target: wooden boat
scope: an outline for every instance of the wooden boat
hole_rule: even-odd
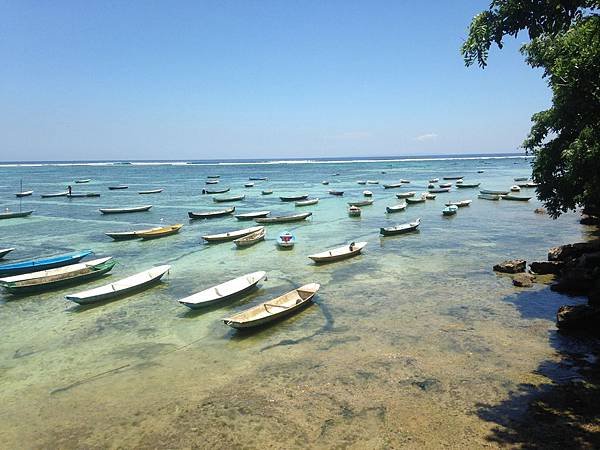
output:
[[[70,253],[51,257],[21,261],[8,264],[0,265],[0,276],[8,276],[44,270],[65,266],[77,263],[83,258],[92,254],[92,250],[85,250],[83,251]]]
[[[16,248],[7,248],[5,249],[0,249],[0,259],[5,257],[6,255],[15,249]]]
[[[461,201],[457,201],[445,203],[445,206],[451,206],[464,207],[469,206],[472,202],[472,200],[463,200]]]
[[[405,192],[397,193],[396,196],[399,199],[404,199],[412,197],[414,197],[416,193],[416,191],[408,191],[410,192]]]
[[[35,211],[33,210],[27,210],[29,211],[12,212],[8,211],[2,212],[0,214],[0,219],[4,219],[17,218],[25,217],[30,215]]]
[[[426,200],[435,200],[436,196],[436,194],[431,193],[428,192],[423,194]]]
[[[126,185],[118,185],[114,186],[109,186],[108,189],[111,190],[123,190],[128,189],[128,186]]]
[[[326,180],[323,180],[322,183],[324,185],[329,185],[330,182]]]
[[[452,185],[452,183],[443,183],[438,185],[440,186],[438,187],[443,188],[450,188]]]
[[[283,318],[292,314],[309,305],[314,296],[321,286],[315,283],[310,283],[276,298],[260,304],[227,318],[222,319],[225,324],[237,329],[241,329],[255,327]]]
[[[72,194],[67,193],[66,197],[69,198],[93,198],[100,197],[101,193],[90,192],[88,193],[70,193]]]
[[[270,211],[258,211],[254,212],[251,212],[235,215],[236,219],[243,221],[246,220],[252,220],[256,218],[262,218],[268,216],[270,213]]]
[[[312,199],[308,199],[300,201],[295,202],[295,206],[297,207],[301,207],[306,206],[317,204],[319,202],[319,198],[314,198]]]
[[[287,196],[280,196],[280,200],[284,202],[288,202],[295,201],[303,200],[307,199],[309,195],[307,194],[297,194],[299,195]]]
[[[421,220],[420,217],[413,222],[397,225],[393,227],[384,227],[380,228],[380,234],[387,236],[407,233],[409,232],[416,231],[420,224]]]
[[[62,191],[64,192],[51,193],[45,194],[41,194],[41,198],[48,198],[61,197],[65,197],[68,195],[68,191]]]
[[[530,179],[527,177],[515,177],[514,180],[515,182],[522,181],[527,181]]]
[[[509,191],[491,190],[480,190],[481,195],[482,194],[499,195],[508,195],[509,193]]]
[[[207,178],[216,179],[220,178],[220,175],[208,175]]]
[[[170,265],[159,266],[120,280],[110,284],[74,294],[66,295],[65,298],[79,304],[87,304],[94,303],[125,296],[145,289],[159,282],[162,277],[171,269]]]
[[[262,229],[250,234],[240,238],[236,239],[233,241],[238,248],[247,247],[255,244],[265,239],[266,231],[264,227]]]
[[[235,206],[229,208],[221,210],[212,211],[194,212],[188,212],[189,218],[193,220],[198,219],[203,219],[220,217],[232,214],[236,210]]]
[[[475,188],[479,187],[481,183],[460,183],[462,184],[457,184],[456,187],[459,188],[463,189],[464,188]]]
[[[280,234],[277,239],[277,245],[282,248],[289,249],[293,248],[296,242],[296,238],[295,237],[292,233],[288,232],[283,232],[285,233]]]
[[[84,283],[92,279],[100,277],[110,271],[116,263],[111,256],[82,263],[75,264],[62,267],[13,276],[4,278],[0,278],[0,286],[13,294],[22,294],[53,289],[67,285]]]
[[[336,261],[352,257],[358,255],[361,251],[367,244],[367,242],[360,242],[356,243],[352,242],[351,244],[340,247],[308,256],[311,259],[317,263],[323,263]]]
[[[500,200],[500,196],[496,194],[479,194],[478,197],[480,199],[496,201],[496,200]]]
[[[456,205],[450,205],[441,211],[444,216],[449,216],[454,215],[456,214],[458,210],[458,206]]]
[[[209,243],[213,243],[231,241],[237,239],[265,228],[261,226],[255,226],[253,227],[231,231],[212,235],[205,235],[201,237]]]
[[[345,191],[330,190],[327,192],[331,195],[338,196],[343,196],[344,192]]]
[[[202,189],[202,194],[218,194],[225,193],[229,191],[230,191],[230,187],[226,187],[224,188],[216,189],[212,189],[206,188]]]
[[[205,184],[209,185],[218,184],[219,182],[219,180],[217,179],[209,179],[211,180],[207,180],[206,179]]]
[[[78,179],[80,180],[75,180],[75,183],[79,184],[83,184],[88,183],[92,180],[90,179]]]
[[[521,201],[525,202],[530,200],[533,197],[525,197],[513,195],[509,194],[510,195],[504,195],[500,197],[504,200],[517,201]]]
[[[372,191],[366,190],[364,191],[363,192],[363,196],[368,197],[372,197],[373,195]]]
[[[216,202],[220,203],[227,202],[240,201],[244,199],[246,195],[242,194],[241,195],[229,196],[227,196],[213,197],[213,201]]]
[[[379,184],[379,180],[367,180],[367,184]]]
[[[401,178],[400,183],[404,184],[408,184],[412,182],[409,180],[402,179]]]
[[[465,177],[463,176],[444,176],[443,179],[446,180],[457,180],[462,179]]]
[[[359,180],[358,179],[357,184],[362,185],[366,185],[367,181],[366,183],[366,180]]]
[[[383,185],[384,189],[387,189],[398,188],[402,187],[403,183],[399,182],[400,183],[384,184]]]
[[[516,185],[512,185],[510,190],[513,192],[520,192],[521,190],[522,189],[518,186]]]
[[[245,294],[253,290],[257,285],[261,281],[266,277],[266,272],[262,271],[247,274],[212,287],[192,295],[179,300],[179,303],[192,309],[199,309],[205,307],[211,306],[217,303],[224,302],[235,298],[239,298]]]
[[[256,223],[267,224],[284,223],[300,221],[304,220],[311,216],[313,212],[308,212],[306,213],[293,214],[287,215],[270,217],[258,218],[254,219]]]
[[[269,179],[266,177],[249,177],[249,181],[266,181]]]
[[[127,213],[144,212],[150,210],[152,207],[152,205],[146,205],[142,206],[125,208],[103,208],[98,210],[103,214],[122,214]]]
[[[464,180],[462,179],[460,179],[456,181],[455,184],[458,185],[463,184],[464,182]]]
[[[368,200],[367,200],[348,202],[349,207],[350,206],[355,206],[360,207],[372,205],[374,202],[374,200],[370,199]]]
[[[145,232],[153,230],[151,229],[137,230],[118,232],[106,232],[105,234],[113,239],[118,241],[125,240],[135,239],[139,238],[138,234],[136,233],[141,232]]]
[[[162,189],[158,189],[139,191],[138,194],[143,195],[160,193],[163,192],[164,189],[160,188]]]
[[[408,203],[406,204],[416,204],[425,203],[427,199],[426,199],[425,195],[422,194],[420,197],[414,198],[407,198],[404,200]]]
[[[161,227],[157,227],[149,230],[140,231],[136,232],[137,237],[139,237],[145,240],[155,239],[172,235],[178,233],[181,228],[182,228],[183,224],[175,224]]]
[[[27,191],[15,193],[15,196],[20,198],[28,196],[31,196],[33,194],[33,190],[29,190],[31,191]]]
[[[244,187],[249,188],[254,187],[254,183],[252,182],[247,182],[249,183],[246,183],[245,182]]]
[[[405,203],[395,205],[386,207],[386,212],[389,213],[394,213],[404,211],[408,205]]]
[[[428,192],[431,193],[446,193],[450,191],[452,189],[448,187],[444,188],[442,188],[428,189]]]
[[[264,190],[260,193],[263,195],[269,195],[273,194],[273,191],[271,190]]]
[[[349,217],[360,217],[362,212],[362,211],[359,207],[355,206],[351,206],[348,210],[348,213]]]
[[[434,179],[430,179],[429,182],[430,183],[435,183],[439,182],[439,178],[432,178]]]

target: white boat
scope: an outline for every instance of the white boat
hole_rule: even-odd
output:
[[[496,200],[500,200],[500,195],[494,194],[479,194],[478,197],[480,199],[496,201]]]
[[[41,198],[48,198],[61,197],[65,197],[68,195],[68,191],[64,191],[62,192],[42,194],[41,193]]]
[[[469,206],[472,202],[472,200],[464,200],[460,201],[456,201],[450,202],[445,203],[445,206],[451,206],[464,207]]]
[[[284,232],[278,236],[277,243],[278,246],[282,248],[289,249],[293,248],[296,242],[296,238],[295,237],[292,233],[288,232]]]
[[[367,245],[367,242],[360,242],[356,243],[352,242],[351,244],[340,247],[308,256],[311,259],[317,263],[331,262],[336,261],[354,256],[360,253],[363,248]]]
[[[2,258],[15,249],[16,248],[7,248],[3,249],[0,249],[0,259]]]
[[[445,216],[449,216],[454,215],[456,214],[458,210],[458,206],[456,205],[448,205],[442,212],[442,214]]]
[[[147,211],[152,208],[152,205],[145,205],[143,206],[127,208],[102,208],[98,210],[103,214],[118,214],[127,213],[142,212]]]
[[[236,219],[241,221],[248,220],[252,220],[256,218],[258,218],[265,217],[269,215],[271,211],[266,210],[264,211],[260,211],[244,213],[235,215]]]
[[[435,200],[436,196],[437,195],[429,192],[425,193],[422,195],[424,196],[426,200]]]
[[[429,182],[430,183],[435,183],[439,182],[439,178],[432,178],[434,179],[430,179]]]
[[[140,191],[137,193],[143,195],[146,194],[154,194],[163,192],[163,189],[161,188],[157,189],[155,189],[149,190]]]
[[[407,206],[407,203],[402,203],[395,205],[386,207],[386,212],[389,213],[393,213],[400,212],[405,210]]]
[[[379,180],[367,180],[367,184],[379,184]]]
[[[266,231],[264,228],[255,232],[234,240],[235,245],[239,248],[243,248],[251,246],[265,239]]]
[[[197,309],[209,306],[235,298],[239,298],[255,288],[258,283],[266,277],[266,272],[262,271],[247,274],[212,287],[192,295],[179,300],[179,303],[192,309]]]
[[[309,199],[295,202],[295,206],[297,207],[301,207],[306,206],[317,204],[319,202],[319,198],[312,198],[314,199]]]
[[[372,191],[366,190],[362,192],[365,197],[372,197],[373,195]]]
[[[362,185],[366,185],[367,181],[365,180],[359,180],[358,179],[357,184]]]
[[[348,205],[351,206],[355,206],[360,207],[372,205],[374,202],[375,201],[371,199],[367,199],[367,200],[356,201],[348,202]]]
[[[15,194],[16,197],[22,197],[31,196],[33,194],[33,190],[29,190],[29,191],[20,192],[16,193]]]
[[[201,237],[208,242],[222,242],[231,241],[237,239],[255,232],[265,228],[262,226],[256,226],[252,227],[238,230],[229,231],[229,232],[211,235],[205,235]]]
[[[416,191],[408,191],[410,192],[405,192],[397,193],[396,196],[398,199],[402,199],[414,197],[416,195]]]
[[[253,182],[248,182],[244,184],[244,187],[249,188],[254,187],[255,183]]]
[[[521,189],[518,185],[515,185],[511,186],[510,190],[513,192],[520,192],[521,190]]]
[[[349,210],[348,208],[348,213],[349,217],[360,217],[361,215],[362,210],[359,207],[355,206],[350,206]]]
[[[88,304],[107,300],[127,295],[147,288],[154,284],[159,282],[162,277],[170,270],[171,265],[161,265],[110,284],[73,294],[66,295],[65,298],[80,304]]]

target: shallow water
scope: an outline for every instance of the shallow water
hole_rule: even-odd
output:
[[[467,446],[495,445],[487,440],[494,425],[477,414],[482,405],[497,405],[521,384],[541,385],[547,377],[536,369],[542,362],[559,361],[557,352],[574,344],[555,332],[554,315],[559,304],[581,301],[558,296],[542,284],[526,290],[513,288],[509,277],[494,274],[489,268],[505,258],[545,259],[548,247],[586,239],[590,229],[579,225],[576,214],[568,214],[555,221],[533,211],[540,203],[477,200],[477,189],[454,190],[422,205],[410,205],[405,212],[385,216],[385,206],[396,203],[395,192],[425,189],[429,178],[458,174],[489,189],[508,189],[514,177],[530,175],[529,159],[492,159],[252,165],[157,165],[0,167],[2,209],[20,207],[14,195],[22,178],[24,190],[34,189],[34,195],[22,200],[22,208],[37,210],[31,218],[0,221],[0,247],[18,247],[6,261],[91,248],[98,256],[113,255],[119,262],[109,277],[85,285],[22,298],[0,296],[0,401],[0,441],[8,448],[63,447],[181,447],[232,448],[354,447],[359,448]],[[189,222],[186,211],[225,207],[200,194],[206,175],[221,175],[219,186],[232,186],[232,193],[246,193],[246,200],[234,204],[239,212],[268,209],[274,213],[313,211],[313,218],[303,223],[268,226],[266,241],[240,251],[231,243],[204,245],[200,236],[252,225],[230,217]],[[219,319],[311,281],[322,285],[314,304],[289,319],[251,333],[239,333],[224,325]],[[125,299],[84,308],[63,300],[64,295],[113,281],[159,264],[172,264],[172,271],[159,286]],[[207,311],[193,312],[177,303],[177,299],[256,269],[268,271],[268,280],[250,296]],[[185,224],[178,235],[152,241],[114,242],[102,233],[177,222]],[[353,241],[369,241],[363,256],[324,266],[314,266],[306,255]],[[379,227],[410,221],[422,218],[420,232],[396,237],[379,237]],[[70,183],[75,191],[101,192],[100,199],[41,199],[38,194],[63,190]],[[346,202],[361,198],[365,188],[374,192],[375,205],[364,207],[362,218],[347,218]],[[301,192],[322,198],[318,205],[301,208],[279,201],[278,195]],[[102,217],[97,208],[154,204],[150,212]],[[440,215],[445,200],[473,199],[472,205],[449,219]],[[293,251],[279,251],[274,244],[278,233],[290,229],[299,240]],[[384,190],[381,185],[357,186],[356,180],[374,179],[391,183],[403,177],[412,181],[401,189]],[[267,176],[252,188],[242,187],[250,176]],[[136,191],[161,187],[162,194],[140,196]],[[505,414],[515,419],[526,411],[524,404]],[[126,191],[108,191],[108,185],[129,184]],[[328,189],[345,190],[344,197],[329,196]],[[72,184],[78,178],[92,178],[90,184]],[[275,190],[272,196],[259,195],[266,188]],[[520,195],[534,195],[533,190],[524,189]]]

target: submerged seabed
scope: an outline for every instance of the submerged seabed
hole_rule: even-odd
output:
[[[409,206],[405,212],[386,216],[384,206],[396,203],[395,190],[384,190],[380,185],[358,186],[356,180],[413,181],[401,189],[423,191],[429,178],[458,174],[489,189],[510,188],[514,177],[530,175],[527,159],[471,159],[327,164],[119,166],[37,166],[0,168],[2,207],[19,207],[13,195],[23,178],[23,188],[36,191],[21,206],[37,210],[29,219],[0,221],[0,247],[17,247],[9,260],[91,248],[99,255],[113,255],[119,262],[110,277],[79,287],[16,299],[3,294],[0,306],[0,440],[6,448],[159,447],[249,448],[340,447],[371,448],[497,445],[489,441],[493,429],[506,418],[518,420],[526,411],[526,402],[505,403],[524,387],[542,385],[559,369],[559,352],[576,345],[557,334],[553,322],[556,307],[568,301],[541,284],[530,290],[514,289],[508,277],[492,274],[491,265],[505,258],[544,259],[549,246],[586,239],[589,230],[578,224],[576,215],[568,214],[556,221],[532,212],[540,203],[478,201],[477,190],[457,190],[421,205]],[[293,204],[280,203],[277,195],[304,192],[321,198],[320,204],[300,209],[315,213],[308,223],[268,226],[266,241],[240,252],[232,244],[202,245],[200,235],[244,227],[232,217],[189,223],[186,211],[222,207],[200,193],[207,175],[220,174],[220,186],[232,186],[232,193],[247,193],[246,201],[235,204],[239,212],[268,209],[276,213],[294,210]],[[252,333],[237,333],[218,319],[310,281],[323,285],[314,305],[287,320]],[[132,297],[86,309],[63,300],[65,294],[113,281],[159,264],[172,264],[172,271],[162,284]],[[246,298],[216,309],[192,313],[175,300],[236,276],[257,270],[267,270],[268,278],[261,289]],[[102,233],[177,222],[186,224],[179,235],[148,242],[113,242]],[[352,241],[369,241],[363,256],[331,265],[314,266],[306,255]],[[422,217],[421,232],[398,237],[379,238],[379,227],[408,221]],[[78,191],[98,191],[103,196],[89,199],[40,199],[39,193],[62,191],[70,183]],[[348,219],[345,202],[362,197],[364,188],[374,192],[375,205],[363,208],[362,219]],[[118,216],[100,216],[97,208],[153,204],[151,212]],[[441,216],[444,201],[472,198],[473,204],[449,219]],[[286,228],[295,232],[299,242],[292,251],[278,251],[274,238]],[[246,189],[242,186],[250,176],[270,178]],[[136,191],[164,187],[163,194],[142,196]],[[108,185],[129,184],[128,191],[107,191]],[[328,189],[345,190],[344,198],[329,196]],[[92,178],[90,184],[74,185],[77,178]],[[261,189],[274,189],[273,196],[260,196]]]

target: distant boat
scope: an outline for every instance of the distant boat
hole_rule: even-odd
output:
[[[510,195],[503,195],[500,197],[504,200],[517,201],[521,201],[525,202],[530,200],[533,197],[525,197],[513,195],[509,194]]]
[[[362,242],[354,243],[340,247],[330,250],[307,256],[317,263],[323,263],[337,261],[348,258],[358,255],[367,244],[367,242]]]
[[[269,179],[266,177],[249,177],[249,181],[266,181]]]
[[[427,192],[422,195],[424,196],[426,200],[435,200],[436,198],[436,194],[430,193],[431,192]]]
[[[123,190],[128,189],[128,186],[126,185],[118,185],[114,186],[109,186],[108,189],[111,190]]]
[[[464,180],[462,179],[460,179],[456,181],[455,184],[458,185],[463,184],[464,182]]]
[[[125,208],[103,208],[98,210],[103,214],[122,214],[127,213],[144,212],[150,210],[152,207],[152,205],[146,205],[142,206]]]
[[[366,183],[366,180],[359,180],[358,179],[357,184],[362,185],[366,185],[367,181]]]
[[[444,176],[443,179],[446,180],[457,180],[462,179],[465,177],[463,176]]]
[[[360,207],[372,205],[374,202],[374,200],[370,199],[366,200],[349,202],[348,203],[349,206],[355,206]]]
[[[242,195],[228,196],[213,197],[213,201],[216,202],[231,202],[244,200],[245,196],[243,193]]]
[[[527,181],[530,179],[527,177],[515,177],[514,180],[515,182],[522,181]]]
[[[408,191],[410,192],[405,192],[397,193],[396,196],[399,199],[404,199],[412,197],[414,197],[416,193],[416,191]]]
[[[264,190],[260,193],[263,195],[269,195],[273,194],[273,190],[269,190],[271,189],[268,190]]]
[[[118,241],[125,240],[135,239],[139,238],[138,233],[142,232],[147,232],[153,230],[153,228],[149,228],[151,229],[136,230],[119,232],[106,232],[105,234],[113,239]]]
[[[438,187],[443,188],[450,188],[452,185],[452,183],[442,183],[438,185],[440,186]]]
[[[208,175],[207,178],[217,179],[220,178],[220,175]]]
[[[64,192],[51,193],[45,194],[41,194],[41,198],[48,198],[61,197],[65,197],[68,195],[68,191],[62,191]]]
[[[355,206],[351,206],[348,210],[348,215],[351,217],[360,217],[362,212],[362,211],[359,207]]]
[[[265,227],[259,226],[255,226],[249,228],[234,230],[228,232],[211,235],[205,235],[201,237],[209,243],[216,243],[223,242],[232,241],[260,230]]]
[[[450,205],[446,207],[446,208],[442,210],[442,214],[445,216],[449,216],[454,215],[456,214],[458,210],[458,206],[454,205]]]
[[[16,249],[14,248],[7,248],[3,249],[0,249],[0,259],[4,258],[6,255]]]
[[[252,182],[248,182],[244,184],[244,187],[249,188],[254,187],[255,184]]]
[[[367,184],[379,184],[379,180],[367,180]]]
[[[87,193],[67,193],[66,197],[69,198],[93,198],[100,197],[101,193],[89,192]]]
[[[7,276],[33,272],[55,268],[77,263],[86,256],[93,254],[92,250],[83,250],[85,251],[76,252],[50,257],[35,259],[25,260],[8,264],[0,265],[0,276]]]
[[[206,179],[205,184],[210,185],[218,184],[219,182],[219,180],[217,179],[209,179],[211,180],[207,180]]]
[[[146,194],[155,194],[163,192],[163,191],[162,187],[161,189],[157,189],[149,190],[140,191],[137,193],[143,195]]]
[[[29,190],[31,191],[27,191],[16,193],[15,192],[15,196],[20,198],[22,197],[31,196],[33,194],[33,190]]]
[[[157,227],[149,230],[145,230],[136,232],[136,235],[144,240],[148,240],[160,238],[168,236],[175,234],[179,232],[183,225],[184,224],[175,224],[161,227]]]
[[[44,291],[74,284],[80,284],[101,276],[110,271],[116,263],[111,256],[82,263],[73,264],[67,266],[8,277],[0,278],[0,286],[13,294],[23,294]]]
[[[266,276],[266,272],[262,271],[250,273],[209,288],[197,293],[179,300],[179,303],[192,309],[198,309],[237,298],[241,298],[245,294],[253,290]]]
[[[481,183],[463,183],[461,184],[457,184],[456,187],[459,188],[463,189],[466,188],[475,188],[479,187]]]
[[[265,217],[269,215],[271,211],[266,210],[264,211],[260,211],[244,213],[235,215],[236,219],[240,220],[241,221],[248,220],[252,220],[256,218],[261,218]]]
[[[481,195],[482,194],[499,195],[508,195],[509,193],[509,191],[494,190],[480,190]]]
[[[212,211],[194,212],[188,212],[189,219],[203,219],[220,217],[232,214],[236,210],[235,206],[229,208],[221,210]]]
[[[446,193],[450,191],[452,189],[448,187],[444,188],[442,188],[428,189],[428,192],[433,193]]]
[[[293,248],[296,242],[296,238],[295,237],[292,233],[288,232],[284,232],[279,235],[277,241],[277,245],[282,248],[289,249]]]
[[[500,200],[500,195],[494,194],[479,194],[478,197],[479,199],[490,200],[497,201],[495,200]]]
[[[234,244],[239,248],[248,247],[257,243],[265,239],[266,231],[264,227],[263,228],[255,232],[234,240]]]
[[[429,182],[430,183],[435,183],[439,182],[439,178],[432,178],[434,179],[430,179]]]
[[[484,170],[478,170],[477,173],[484,173]]]
[[[88,183],[92,180],[90,179],[78,179],[80,180],[75,180],[75,183],[80,184]]]
[[[2,212],[0,214],[0,219],[20,218],[25,217],[30,215],[35,211],[33,210],[27,210],[29,211],[12,212],[8,211]]]
[[[113,283],[77,293],[64,296],[65,298],[82,305],[104,301],[121,297],[146,289],[159,282],[162,277],[171,269],[170,265],[159,266],[120,280]]]
[[[230,187],[226,187],[224,188],[214,189],[210,189],[206,188],[202,189],[202,194],[218,194],[225,193],[229,191],[230,191]]]
[[[386,212],[389,213],[394,213],[404,211],[408,205],[405,203],[395,205],[386,207]]]
[[[329,194],[336,196],[343,196],[344,192],[345,191],[332,190],[328,190]]]
[[[286,196],[280,196],[280,200],[284,202],[288,202],[295,201],[303,200],[307,199],[309,195],[307,194],[296,194],[298,195]]]
[[[312,215],[312,212],[306,212],[308,213],[303,213],[286,215],[270,217],[258,218],[254,219],[256,223],[265,224],[284,223],[301,221],[306,219]]]
[[[308,199],[295,202],[295,206],[298,207],[308,206],[316,204],[319,202],[319,198],[311,198],[313,199]]]
[[[400,183],[405,184],[411,183],[411,181],[409,180],[402,179],[401,178]]]
[[[365,197],[372,197],[373,195],[372,191],[366,190],[362,192]]]
[[[427,187],[429,189],[435,189],[435,185],[433,183],[429,183]]]
[[[518,186],[516,185],[512,185],[510,190],[513,192],[520,192],[521,190],[522,189]]]
[[[384,227],[380,228],[380,234],[387,236],[407,233],[409,232],[416,231],[420,224],[421,220],[420,218],[413,222],[397,225],[393,227]]]
[[[403,183],[401,182],[397,183],[387,184],[383,184],[384,189],[386,189],[399,188],[403,186]]]
[[[222,319],[225,324],[237,329],[256,327],[283,318],[300,310],[309,304],[320,287],[320,285],[315,283],[311,283],[289,292],[283,295],[253,307],[227,318]]]
[[[323,180],[322,183],[324,185],[329,185],[330,182],[326,180]]]
[[[421,195],[420,197],[414,198],[407,198],[404,200],[408,203],[406,204],[414,204],[425,203],[427,199],[426,199],[425,195]]]
[[[444,204],[447,206],[451,206],[464,207],[469,206],[472,202],[472,200],[463,200],[461,201],[448,202]]]

